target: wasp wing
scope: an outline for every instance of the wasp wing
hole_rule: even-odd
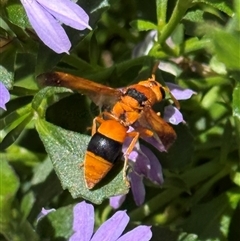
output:
[[[173,144],[176,139],[176,133],[172,127],[163,119],[157,113],[153,111],[150,107],[146,106],[144,109],[142,114],[138,121],[140,125],[149,129],[156,133],[160,140],[164,146],[167,151],[172,144]]]
[[[118,101],[118,100],[122,93],[121,90],[112,88],[80,77],[72,75],[67,73],[61,72],[47,72],[49,73],[44,73],[38,76],[37,78],[37,82],[38,82],[40,86],[48,86],[65,87],[89,96],[89,97],[94,103],[100,107],[105,106],[111,106]]]

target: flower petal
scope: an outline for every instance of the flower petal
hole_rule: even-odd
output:
[[[163,178],[162,169],[161,165],[159,161],[152,151],[150,149],[143,145],[141,145],[141,149],[144,154],[149,158],[150,164],[150,169],[147,176],[152,182],[156,183],[161,185],[164,181]]]
[[[197,93],[195,92],[190,89],[184,89],[179,86],[169,82],[166,82],[166,84],[170,90],[173,96],[178,100],[185,100],[191,98],[192,95]]]
[[[177,125],[182,122],[185,123],[185,120],[184,122],[183,117],[180,111],[175,107],[171,105],[167,106],[166,106],[164,110],[164,120],[165,120],[170,123],[174,125]]]
[[[158,66],[159,69],[163,71],[171,74],[175,76],[179,76],[180,75],[182,71],[181,70],[177,65],[170,62],[168,62],[160,61],[159,65]]]
[[[133,149],[135,150],[131,152],[129,156],[129,161],[132,165],[130,166],[133,166],[134,172],[138,173],[136,174],[147,176],[150,169],[150,162],[148,157],[142,152],[140,148],[136,149],[136,148]],[[135,159],[133,159],[133,156],[135,156]]]
[[[73,2],[69,0],[57,0],[57,4],[55,1],[43,0],[38,0],[36,1],[40,4],[56,18],[65,24],[73,28],[80,30],[82,30],[86,28],[91,29],[91,28],[88,24],[89,20],[89,16],[87,14],[80,6]]]
[[[126,195],[120,195],[116,196],[110,197],[110,206],[115,209],[118,209],[122,204],[125,200],[126,199]]]
[[[128,232],[118,239],[117,241],[131,241],[135,240],[142,241],[149,241],[151,239],[152,235],[151,227],[143,225],[141,225]]]
[[[148,158],[141,150],[139,142],[137,142],[134,148],[128,157],[129,161],[129,162],[133,168],[134,172],[138,173],[140,175],[148,176],[147,175],[150,168],[150,163]],[[132,138],[126,138],[125,142],[124,140],[122,151],[123,149],[123,153],[125,153],[128,147],[132,140]],[[131,130],[135,130],[131,127],[130,126]]]
[[[34,1],[30,0],[21,0],[22,3],[25,9],[27,15],[32,26],[36,32],[39,37],[46,45],[57,53],[61,53],[65,52],[68,53],[69,50],[71,46],[71,44],[66,33],[63,28],[58,21],[35,0]],[[58,4],[55,5],[58,6]]]
[[[76,232],[70,237],[69,241],[86,241],[83,239],[81,238],[83,238],[81,233],[80,232]],[[89,239],[87,240],[88,241],[89,241]]]
[[[161,152],[167,152],[167,150],[166,149],[157,135],[152,136],[154,137],[145,137],[141,138],[143,139],[147,142],[151,144],[153,146],[158,150]]]
[[[150,51],[154,44],[154,41],[157,41],[157,31],[155,30],[153,30],[148,33],[143,41],[136,45],[132,52],[132,58],[136,58],[141,56],[148,55],[149,51]]]
[[[55,209],[48,209],[48,210],[44,208],[42,208],[42,209],[38,216],[37,217],[37,222],[44,217],[49,213],[57,210]]]
[[[10,99],[10,95],[8,90],[2,82],[0,82],[0,108],[4,109],[5,111],[6,109],[6,104]]]
[[[94,225],[94,209],[93,205],[89,204],[88,204],[84,201],[82,201],[82,202],[74,206],[73,211],[73,230],[76,232],[70,237],[69,241],[88,241],[90,240],[93,233]]]
[[[126,213],[125,211],[118,211],[109,219],[102,224],[96,232],[91,240],[92,241],[97,241],[101,240],[108,241],[116,241],[122,233],[127,225],[129,221],[129,217]]]
[[[131,188],[133,195],[134,200],[136,204],[137,205],[139,206],[143,204],[145,197],[145,188],[142,179],[143,179],[142,176],[137,175],[135,172],[130,172],[128,176],[129,176],[131,184]]]

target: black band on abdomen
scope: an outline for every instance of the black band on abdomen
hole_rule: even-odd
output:
[[[118,142],[103,135],[97,132],[92,137],[88,145],[87,151],[94,153],[96,155],[101,157],[107,161],[111,163],[114,163],[122,154],[122,143]]]

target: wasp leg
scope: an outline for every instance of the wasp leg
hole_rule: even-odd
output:
[[[129,182],[127,178],[127,174],[125,173],[127,173],[128,163],[128,157],[132,151],[137,142],[139,138],[139,133],[137,132],[129,132],[131,133],[127,133],[127,137],[131,137],[133,138],[126,151],[124,154],[124,160],[123,175],[123,179],[126,183],[129,187],[130,186]]]
[[[103,123],[105,120],[100,116],[102,115],[95,117],[93,120],[92,130],[91,135],[92,137],[97,131],[97,127],[98,125]]]
[[[141,126],[138,127],[134,129],[136,130],[134,131],[138,132],[141,137],[152,137],[154,134],[155,133],[150,130]]]

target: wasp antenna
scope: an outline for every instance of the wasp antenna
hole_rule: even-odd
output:
[[[178,110],[179,108],[180,110],[180,104],[178,100],[174,97],[170,91],[169,92],[169,93],[171,97],[171,99],[172,99],[174,103]]]
[[[156,75],[154,74],[152,74],[151,78],[148,79],[151,80],[156,81]]]
[[[157,61],[154,65],[152,71],[152,77],[154,75],[155,76],[157,70],[160,63],[160,61]]]
[[[180,110],[180,104],[178,100],[173,96],[169,88],[165,86],[166,87],[163,87],[164,90],[168,93],[169,93],[170,96],[174,103],[178,110],[179,108]]]

